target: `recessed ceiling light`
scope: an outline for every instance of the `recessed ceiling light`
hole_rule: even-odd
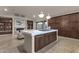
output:
[[[7,7],[6,9],[5,7],[4,11],[8,11]]]
[[[33,15],[33,19],[34,18],[37,16]]]

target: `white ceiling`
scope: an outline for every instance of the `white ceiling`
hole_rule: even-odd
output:
[[[79,6],[0,6],[0,14],[12,15],[16,13],[23,15],[24,15],[28,18],[32,18],[34,14],[35,15],[37,15],[41,12],[39,11],[43,11],[46,16],[48,13],[53,17],[56,16],[58,16],[70,13],[79,12]],[[3,11],[4,8],[7,8],[9,10],[7,12]]]

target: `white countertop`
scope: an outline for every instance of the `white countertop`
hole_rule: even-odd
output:
[[[44,34],[46,33],[58,31],[57,29],[50,29],[52,30],[45,31],[33,30],[24,30],[23,33],[27,33],[32,35],[32,36]]]

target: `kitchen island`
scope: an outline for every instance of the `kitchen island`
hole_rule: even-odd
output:
[[[24,39],[24,50],[28,53],[33,53],[38,51],[46,46],[51,43],[56,41],[58,37],[58,30],[51,29],[51,30],[44,31],[34,30],[27,30],[23,31]]]

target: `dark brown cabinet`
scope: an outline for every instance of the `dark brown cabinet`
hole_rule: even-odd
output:
[[[53,41],[57,40],[57,36],[56,32],[50,32],[52,33],[42,34],[44,35],[39,35],[35,36],[35,52],[39,50],[52,42],[55,42]]]
[[[35,37],[35,51],[37,51],[45,46],[45,45],[44,41],[45,43],[44,35],[39,35]]]
[[[38,51],[40,48],[40,37],[35,37],[35,51]]]
[[[12,34],[12,18],[4,17],[0,17],[0,35],[3,34]]]
[[[79,13],[74,13],[72,14],[64,15],[56,17],[51,18],[48,22],[49,26],[51,26],[51,28],[55,28],[58,29],[58,33],[61,37],[62,36],[73,38],[78,38],[79,40]],[[50,23],[51,21],[51,25]]]

